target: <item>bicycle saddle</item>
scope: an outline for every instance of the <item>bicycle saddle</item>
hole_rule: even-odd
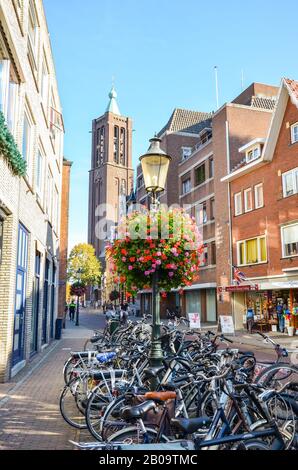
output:
[[[153,400],[149,400],[139,405],[131,407],[126,407],[122,410],[121,415],[122,418],[127,421],[136,419],[140,419],[144,417],[147,412],[151,410],[156,408],[156,404]]]
[[[85,351],[81,352],[73,352],[71,353],[71,357],[74,359],[88,358],[89,356],[93,357],[98,353],[95,351]]]
[[[148,392],[145,394],[145,398],[151,400],[159,401],[163,402],[168,400],[171,399],[175,399],[177,395],[176,392],[172,391],[165,391],[163,392]]]
[[[154,367],[146,368],[144,371],[144,375],[145,373],[146,378],[156,378],[160,372],[164,370],[164,366],[160,366],[162,367]]]
[[[180,430],[188,434],[191,434],[195,432],[204,427],[208,427],[211,423],[213,419],[206,416],[203,416],[205,417],[187,419],[185,418],[175,418],[171,419],[171,423]]]

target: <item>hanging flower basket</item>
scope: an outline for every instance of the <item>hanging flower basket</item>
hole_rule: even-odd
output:
[[[115,301],[119,299],[120,297],[120,295],[118,291],[114,290],[110,293],[109,297],[110,301]]]
[[[83,284],[78,282],[76,283],[75,283],[71,286],[70,291],[71,296],[75,296],[80,297],[84,296],[86,293],[86,286]]]
[[[198,277],[198,273],[203,246],[201,236],[193,218],[188,215],[183,209],[177,209],[166,211],[162,209],[155,213],[143,212],[133,212],[120,223],[118,230],[118,239],[107,247],[107,255],[111,273],[115,273],[115,278],[134,296],[139,289],[151,288],[153,275],[158,271],[159,289],[167,293],[173,288],[180,288],[191,285]]]

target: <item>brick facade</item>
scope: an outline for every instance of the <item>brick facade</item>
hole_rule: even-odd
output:
[[[24,149],[24,115],[31,122],[27,147],[27,177],[15,177],[0,154],[0,206],[3,223],[3,254],[0,266],[0,381],[6,381],[23,367],[32,355],[50,342],[54,334],[54,327],[57,314],[57,282],[59,274],[59,261],[60,211],[63,158],[63,123],[49,36],[41,0],[19,2],[8,0],[3,0],[1,4],[0,17],[0,59],[2,70],[9,67],[8,82],[3,71],[1,78],[1,91],[11,86],[15,91],[12,133],[20,150]],[[28,246],[26,251],[27,269],[24,276],[25,281],[24,300],[21,304],[22,315],[15,316],[16,300],[16,278],[19,224],[23,225],[28,232]],[[14,331],[20,318],[22,326],[23,349],[17,362],[13,363],[13,353],[18,344]],[[35,265],[37,251],[41,260],[39,286],[39,296],[35,295],[36,278]],[[46,259],[49,259],[49,281],[47,295],[43,292]],[[29,39],[29,7],[33,16],[34,29]],[[6,98],[6,105],[12,103],[10,93]],[[39,178],[39,190],[36,184]],[[32,313],[36,312],[36,321]]]

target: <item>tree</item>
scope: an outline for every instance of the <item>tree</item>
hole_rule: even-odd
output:
[[[75,246],[71,251],[68,261],[68,278],[71,284],[78,282],[86,286],[92,286],[96,284],[100,283],[101,273],[101,264],[97,258],[95,254],[95,250],[93,246],[85,243],[82,243]]]
[[[71,295],[77,295],[77,304],[76,325],[79,326],[79,298],[85,294],[87,286],[93,286],[100,283],[101,273],[101,264],[96,256],[94,247],[89,244],[83,243],[75,246],[71,252],[68,261],[68,278],[71,284]]]

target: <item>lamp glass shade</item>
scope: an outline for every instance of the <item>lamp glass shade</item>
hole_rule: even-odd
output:
[[[149,192],[162,192],[165,188],[168,170],[169,169],[170,159],[167,155],[153,154],[147,154],[141,158],[141,162],[144,179],[146,190]]]

